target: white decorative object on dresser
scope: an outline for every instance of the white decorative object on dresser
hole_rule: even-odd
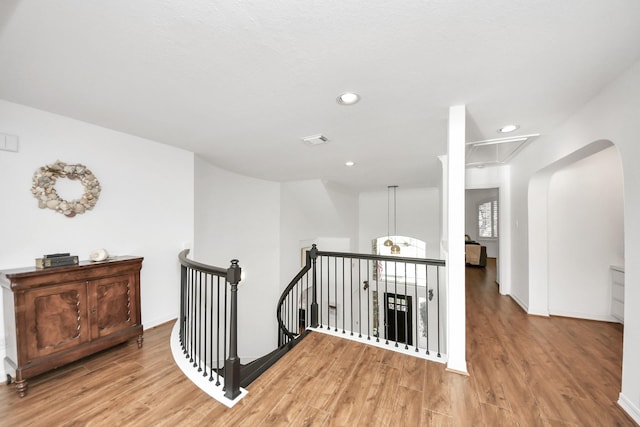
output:
[[[610,312],[612,316],[621,323],[624,323],[624,308],[625,276],[624,267],[610,265],[611,279],[611,303]]]

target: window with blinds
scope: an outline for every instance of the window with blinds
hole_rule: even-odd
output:
[[[498,238],[498,200],[491,200],[478,205],[478,238]]]

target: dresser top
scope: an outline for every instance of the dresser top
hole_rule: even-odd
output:
[[[78,265],[73,265],[56,267],[40,268],[33,266],[11,269],[0,271],[0,276],[4,276],[10,279],[14,278],[18,278],[51,273],[62,273],[78,269],[83,269],[95,267],[106,266],[111,264],[129,261],[142,261],[143,257],[127,255],[121,256],[114,256],[102,261],[94,261],[86,260],[80,261]]]

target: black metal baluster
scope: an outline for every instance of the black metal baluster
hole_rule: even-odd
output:
[[[383,299],[383,303],[384,311],[383,309],[384,317],[385,339],[385,344],[389,345],[388,337],[389,333],[389,329],[387,315],[388,299],[387,301],[388,287],[388,277],[387,262],[385,259],[384,267],[385,265],[384,271],[385,275],[384,280],[385,287],[385,291]]]
[[[184,284],[185,292],[185,313],[183,322],[184,324],[183,347],[183,353],[188,356],[188,348],[189,326],[188,322],[189,312],[189,282],[190,272],[188,267],[185,272],[185,286]]]
[[[440,348],[441,341],[440,336],[440,278],[439,280],[440,275],[440,271],[439,267],[436,267],[437,277],[437,330],[438,350],[437,357],[441,357]]]
[[[184,351],[184,314],[185,310],[184,309],[184,305],[185,289],[184,289],[186,277],[186,267],[181,265],[181,278],[180,291],[180,295],[179,328],[179,340]]]
[[[207,319],[211,310],[208,310],[209,307],[208,302],[208,286],[210,274],[205,274],[204,310],[204,328],[203,345],[204,353],[203,357],[204,369],[203,377],[207,377],[207,344],[208,340],[207,327]]]
[[[362,308],[361,303],[362,291],[359,287],[362,282],[361,277],[361,259],[358,259],[358,319],[359,333],[358,337],[362,339]]]
[[[220,345],[221,337],[220,333],[221,325],[220,321],[221,305],[220,293],[221,283],[221,277],[218,277],[217,282],[217,311],[216,309],[217,317],[217,331],[216,358],[216,362],[217,370],[216,381],[215,385],[220,387],[220,370],[221,372],[220,360],[221,350]],[[225,293],[226,291],[226,281],[225,283]],[[225,320],[226,318],[226,310],[225,312]],[[226,297],[225,302],[226,304]],[[226,325],[226,319],[225,322]]]
[[[306,272],[303,279],[305,283],[302,285],[302,289],[300,289],[300,301],[304,300],[304,304],[299,304],[302,306],[298,312],[298,315],[303,314],[302,320],[300,323],[300,329],[304,332],[309,325],[309,319],[311,312],[308,310],[311,305],[311,288],[309,288],[309,272]],[[303,310],[301,313],[300,310]]]
[[[319,288],[320,302],[321,306],[320,307],[319,306],[317,311],[320,313],[319,325],[321,329],[323,324],[324,324],[323,319],[323,313],[322,309],[323,299],[323,264],[324,266],[323,260],[322,262],[323,257],[320,257],[319,278]],[[314,274],[314,278],[315,280],[315,276]]]
[[[397,271],[398,269],[397,262],[394,262],[394,302],[395,332],[395,347],[398,347],[398,338],[399,340],[398,331],[398,305],[397,301],[398,297],[397,288]]]
[[[354,335],[353,314],[354,309],[353,308],[353,259],[349,258],[350,280],[350,292],[349,296],[350,318],[351,318],[350,335],[352,336]]]
[[[288,324],[289,322],[288,330],[291,331],[295,331],[295,328],[293,327],[294,317],[294,305],[295,301],[294,300],[293,290],[292,288],[292,292],[289,293],[288,300]],[[288,342],[292,340],[290,336]]]
[[[191,307],[192,307],[190,319],[191,321],[191,338],[189,355],[190,359],[189,358],[190,363],[194,363],[193,355],[194,351],[195,333],[195,322],[194,318],[195,308],[195,282],[194,278],[196,273],[193,269],[192,272],[191,291],[190,289],[191,297]]]
[[[409,317],[410,315],[409,310],[409,306],[408,302],[410,298],[407,292],[407,264],[408,263],[404,262],[404,282],[405,304],[405,312],[404,310],[405,316],[405,350],[409,349],[408,348],[408,331],[410,323],[408,322],[410,321]]]
[[[420,305],[418,281],[418,264],[414,263],[414,293],[416,296],[415,319],[415,351],[419,353],[419,329],[420,329],[418,321],[418,317],[420,309]]]
[[[428,355],[430,354],[429,341],[429,331],[430,327],[429,316],[429,309],[431,298],[431,294],[429,288],[429,269],[428,265],[425,265],[425,271],[426,283],[425,285],[427,294],[426,307],[425,333],[426,335],[426,349],[427,347],[426,354]]]
[[[347,304],[347,297],[344,291],[344,281],[345,277],[344,270],[344,257],[342,257],[342,332],[344,335],[345,331],[344,324],[345,324],[347,320],[345,314],[345,312]]]
[[[294,317],[293,310],[294,312],[293,307],[294,304],[293,297],[292,293],[289,293],[288,300],[288,320],[289,324],[287,329],[290,330],[288,331],[294,330],[293,325],[293,315]],[[292,341],[290,336],[288,341]]]
[[[185,274],[185,314],[183,322],[184,322],[183,349],[183,354],[188,355],[189,326],[188,322],[190,313],[189,310],[189,287],[190,269],[187,268]]]
[[[381,265],[380,261],[375,261],[376,267],[376,290],[377,302],[376,300],[378,319],[377,324],[378,326],[376,332],[376,342],[379,342],[380,328],[379,322],[380,300],[379,290],[380,274],[380,268],[379,268]]]
[[[214,371],[213,362],[213,314],[214,313],[213,306],[213,276],[211,276],[211,312],[209,316],[209,335],[211,335],[211,339],[209,341],[209,362],[211,369],[209,369],[209,381],[213,381],[213,369]],[[216,365],[215,370],[218,371],[218,362],[216,359]]]
[[[202,318],[201,320],[202,312],[202,272],[199,272],[198,277],[198,305],[197,316],[198,320],[197,349],[197,359],[194,364],[195,368],[197,365],[197,372],[202,372],[201,361],[201,352],[202,336],[200,330],[202,323]]]
[[[181,289],[180,312],[180,341],[183,351],[185,350],[184,342],[185,333],[186,329],[185,324],[185,314],[186,310],[184,305],[186,297],[186,291],[187,269],[185,266],[181,266]]]
[[[339,331],[338,330],[337,313],[338,315],[337,302],[338,304],[337,283],[337,257],[334,257],[334,301],[335,307],[334,312],[335,332]]]
[[[293,325],[293,315],[294,317],[293,308],[294,303],[293,298],[293,296],[290,292],[289,295],[287,299],[288,301],[288,320],[289,324],[288,329],[289,331],[294,330]],[[288,337],[288,342],[290,342],[292,337]]]
[[[366,287],[365,289],[367,290],[366,294],[367,298],[367,340],[371,339],[370,321],[371,315],[370,306],[370,302],[371,298],[369,290],[370,284],[370,267],[369,262],[370,261],[366,260],[366,270],[367,274]]]
[[[224,289],[224,301],[223,306],[224,310],[223,321],[223,344],[222,348],[223,356],[222,360],[225,361],[227,360],[228,351],[227,344],[227,337],[229,332],[228,329],[228,309],[229,304],[228,300],[229,288],[227,285],[227,278],[223,281]],[[223,390],[227,386],[225,381],[225,386],[223,386]],[[225,379],[226,377],[226,370],[225,372]]]
[[[331,300],[331,282],[330,284],[331,278],[330,280],[331,275],[329,271],[329,263],[330,265],[329,257],[324,257],[323,268],[325,263],[327,267],[327,270],[325,278],[326,282],[322,281],[325,283],[327,290],[327,330],[331,329],[331,317],[329,311],[329,303]]]

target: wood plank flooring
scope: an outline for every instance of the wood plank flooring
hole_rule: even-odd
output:
[[[636,426],[616,404],[621,378],[622,326],[615,324],[554,317],[548,318],[527,316],[510,298],[498,294],[495,282],[495,260],[489,260],[488,268],[467,268],[467,340],[469,377],[447,372],[444,365],[313,332],[281,361],[252,384],[247,397],[230,409],[209,398],[187,380],[173,362],[169,347],[170,323],[145,331],[144,347],[140,351],[134,342],[101,353],[32,380],[27,397],[20,399],[11,385],[0,389],[0,426],[119,426],[357,426]]]

